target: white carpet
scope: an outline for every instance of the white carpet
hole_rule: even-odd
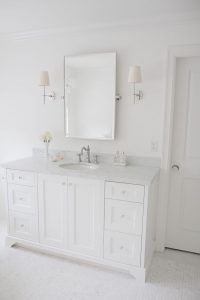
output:
[[[148,280],[147,284],[139,284],[129,275],[81,264],[75,263],[68,260],[33,252],[19,247],[4,248],[1,243],[0,250],[0,300],[59,300],[63,299],[68,300],[89,300],[158,300],[200,300],[200,256],[198,255],[179,252],[178,251],[166,250],[164,253],[155,255]]]

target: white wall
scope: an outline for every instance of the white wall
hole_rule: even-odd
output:
[[[191,44],[200,43],[200,25],[190,22],[184,24],[151,26],[145,28],[125,29],[106,29],[77,33],[65,33],[38,38],[21,39],[12,41],[4,41],[1,46],[0,65],[0,139],[1,143],[0,152],[0,162],[11,160],[30,155],[33,146],[43,146],[39,139],[40,134],[47,130],[52,131],[54,139],[51,147],[69,150],[79,150],[84,145],[89,143],[93,151],[111,153],[119,149],[136,156],[161,156],[162,150],[162,140],[164,113],[166,66],[166,55],[168,46],[175,44]],[[69,140],[64,137],[63,102],[59,100],[63,92],[63,56],[67,55],[103,51],[117,51],[117,90],[122,95],[122,99],[117,105],[116,128],[116,141],[97,141]],[[132,64],[141,64],[143,72],[143,82],[142,87],[145,99],[138,105],[133,105],[130,99],[129,88],[127,81],[128,67]],[[55,102],[49,102],[43,106],[42,89],[38,86],[39,74],[42,69],[49,70],[52,89],[56,91],[58,98]],[[157,153],[151,153],[150,141],[158,141],[159,148]]]

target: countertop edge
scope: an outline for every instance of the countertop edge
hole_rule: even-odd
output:
[[[28,162],[34,164],[34,159],[29,157],[23,159],[1,164],[1,168],[8,170],[17,170],[27,172],[32,172],[38,174],[43,174],[48,175],[52,174],[57,175],[69,177],[69,176],[76,177],[85,177],[93,179],[97,179],[107,181],[112,181],[117,182],[134,184],[150,186],[156,177],[159,176],[160,168],[156,167],[134,166],[128,166],[132,167],[147,169],[153,169],[152,176],[149,175],[149,179],[143,179],[141,175],[137,177],[133,175],[133,177],[130,176],[120,175],[115,176],[103,174],[107,170],[103,170],[102,174],[96,174],[92,171],[86,172],[88,171],[66,170],[60,170],[58,164],[50,163],[52,162],[47,162],[46,169],[44,166],[39,169],[37,167],[25,166]],[[39,166],[40,162],[39,160],[35,162]],[[21,166],[15,166],[15,164],[20,164],[21,162]],[[41,161],[41,163],[45,164],[45,161]],[[113,167],[115,166],[110,166]]]

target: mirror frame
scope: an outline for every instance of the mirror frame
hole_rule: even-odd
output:
[[[116,73],[117,65],[116,67],[117,61],[117,55],[116,51],[110,51],[108,52],[101,52],[89,53],[70,55],[65,55],[64,58],[64,127],[65,137],[69,139],[73,139],[96,140],[106,140],[111,141],[115,139],[116,127],[115,121],[116,123]],[[104,137],[98,138],[90,137],[70,136],[67,133],[67,128],[66,130],[67,124],[67,117],[68,111],[66,101],[66,76],[66,60],[71,57],[81,57],[92,55],[97,55],[100,54],[114,54],[115,56],[115,91],[113,99],[113,103],[112,122],[112,132],[110,137],[108,138]]]

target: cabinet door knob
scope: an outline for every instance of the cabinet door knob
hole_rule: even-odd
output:
[[[20,227],[23,228],[24,228],[24,224],[21,224]]]
[[[125,218],[125,215],[123,214],[122,213],[121,218]]]
[[[66,182],[63,182],[62,185],[65,186],[66,184]]]
[[[123,250],[124,248],[123,244],[121,247],[120,245],[120,250]]]

